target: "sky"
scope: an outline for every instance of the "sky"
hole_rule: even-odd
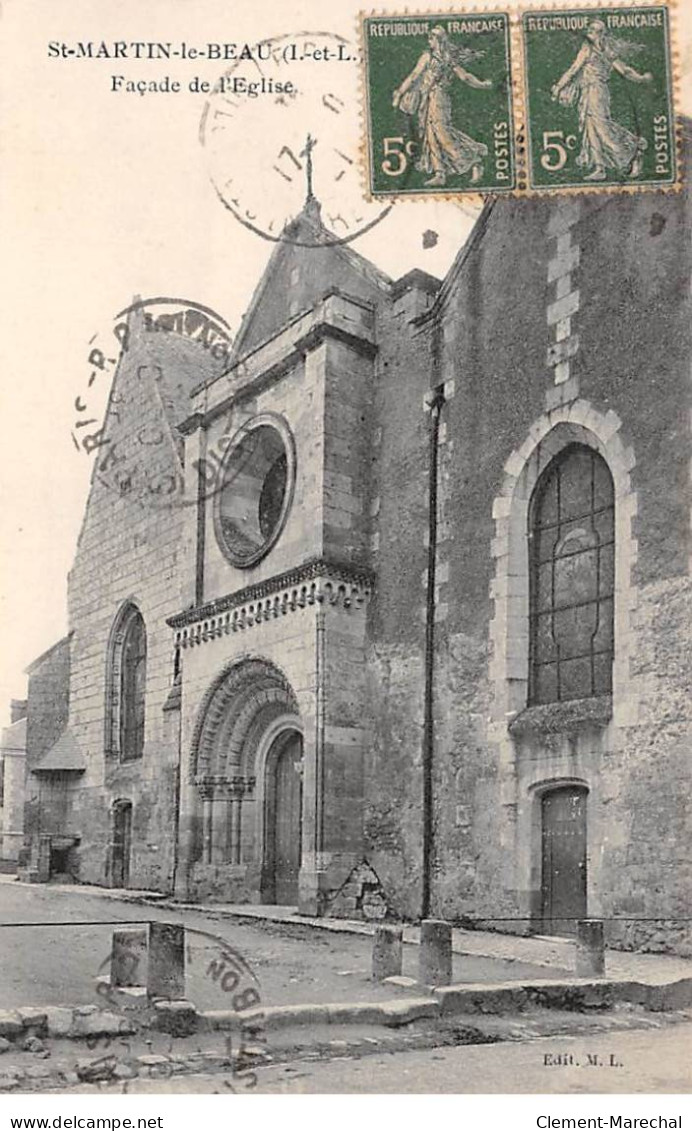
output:
[[[224,61],[61,58],[59,45],[93,42],[250,43],[299,33],[318,46],[345,40],[355,46],[360,0],[301,0],[289,4],[275,0],[81,0],[2,0],[0,22],[0,233],[3,251],[0,308],[2,506],[0,510],[0,591],[4,641],[0,656],[0,724],[6,722],[9,699],[25,694],[24,667],[66,632],[66,576],[73,558],[89,484],[91,461],[72,441],[78,396],[83,404],[91,372],[90,350],[113,345],[114,316],[137,296],[181,296],[215,309],[236,330],[274,244],[240,223],[222,197],[259,229],[276,231],[299,208],[306,186],[294,163],[308,132],[315,136],[314,187],[326,217],[344,215],[353,229],[379,216],[381,204],[364,202],[360,156],[362,104],[356,48],[351,62],[314,61],[301,75],[303,101],[271,115],[263,98],[244,98],[227,121],[204,108],[210,96],[188,88],[192,79],[213,84],[231,65]],[[442,278],[472,227],[481,202],[403,201],[351,245],[395,278],[416,266]],[[678,8],[682,111],[692,110],[692,15],[684,1]],[[182,86],[178,94],[127,92],[126,82],[160,81],[167,75]],[[437,12],[441,7],[418,0],[416,11]],[[482,7],[507,7],[491,0]]]

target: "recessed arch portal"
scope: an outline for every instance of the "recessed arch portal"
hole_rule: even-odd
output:
[[[240,775],[254,777],[258,743],[264,730],[278,716],[284,714],[299,715],[297,699],[287,679],[277,667],[265,659],[247,658],[228,666],[216,679],[202,701],[192,739],[190,770],[192,779],[198,785]]]
[[[290,853],[296,882],[300,860],[301,814],[301,785],[296,767],[302,756],[302,729],[296,696],[284,674],[268,660],[249,657],[231,664],[219,674],[202,701],[192,739],[189,773],[202,802],[200,850],[199,857],[204,866],[245,865],[255,869],[263,898],[276,899],[276,853],[287,855],[287,836],[294,836]],[[277,750],[291,745],[292,755],[276,760]],[[277,824],[277,803],[283,819]]]

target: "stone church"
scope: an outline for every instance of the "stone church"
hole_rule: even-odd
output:
[[[186,901],[293,905],[312,915],[415,918],[429,915],[510,932],[569,933],[584,916],[604,917],[611,945],[690,953],[690,556],[690,210],[687,192],[489,200],[444,281],[417,270],[395,281],[328,233],[312,196],[277,245],[225,365],[181,331],[153,331],[140,312],[131,315],[69,583],[69,634],[29,667],[23,874],[38,882],[66,873],[81,882],[171,893]]]

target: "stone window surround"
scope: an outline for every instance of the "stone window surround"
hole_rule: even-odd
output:
[[[255,565],[267,555],[277,542],[284,529],[293,499],[296,476],[296,449],[294,437],[289,425],[284,417],[274,412],[264,412],[253,416],[244,423],[230,439],[221,465],[221,481],[223,485],[230,460],[248,434],[261,428],[272,428],[281,438],[287,462],[287,478],[279,517],[270,535],[255,552],[244,557],[239,557],[233,553],[223,532],[221,521],[221,508],[223,493],[223,487],[216,492],[213,509],[213,519],[216,538],[223,555],[235,568],[246,569]]]
[[[494,501],[495,537],[490,548],[496,569],[489,588],[495,611],[490,626],[490,677],[493,694],[487,737],[498,749],[500,796],[503,815],[500,836],[505,859],[504,883],[507,890],[516,892],[518,914],[532,918],[537,913],[533,902],[539,886],[540,800],[544,793],[566,784],[579,784],[588,790],[587,842],[589,915],[603,911],[600,879],[602,823],[597,749],[614,741],[616,728],[636,724],[638,709],[637,686],[629,671],[632,642],[632,618],[637,596],[631,573],[637,558],[637,542],[631,523],[637,512],[637,498],[630,479],[635,463],[633,448],[624,440],[621,420],[613,410],[602,412],[582,398],[544,413],[531,425],[525,440],[507,459],[501,488]],[[553,718],[555,708],[527,708],[529,664],[528,598],[529,594],[528,509],[532,492],[542,471],[557,453],[573,441],[590,446],[604,457],[613,478],[615,497],[615,566],[614,645],[612,710],[604,710],[604,697],[567,704],[574,719]],[[574,760],[580,733],[593,753]],[[548,712],[554,725],[541,726],[533,714]],[[522,749],[531,751],[531,757],[522,757]]]
[[[614,597],[613,588],[603,577],[604,562],[614,542],[614,490],[609,469],[593,446],[570,445],[552,458],[533,491],[528,520],[530,535],[529,562],[530,577],[529,600],[529,699],[535,706],[570,702],[579,699],[610,695],[609,677],[612,666],[612,614],[608,608]],[[555,618],[565,609],[574,614],[578,606],[577,617],[595,615],[596,625],[589,643],[581,639],[577,648],[578,662],[589,661],[590,671],[587,683],[578,678],[579,695],[561,695],[561,681],[566,667],[574,661],[574,628],[562,626],[562,638],[567,637],[568,653],[565,657],[559,640],[549,660],[540,644],[541,627],[546,617]],[[565,473],[570,478],[570,461],[577,460],[574,486],[580,493],[578,512],[565,517],[562,500]],[[589,590],[581,593],[572,576],[568,593],[565,589],[565,567],[577,572],[582,581],[588,576]],[[607,484],[602,482],[601,489],[608,492],[609,502],[597,501],[594,494],[598,467],[605,470]],[[554,693],[542,686],[541,674],[549,664],[556,675]],[[546,493],[553,488],[555,514],[546,520]],[[542,550],[544,536],[551,538],[552,547],[548,556]],[[586,455],[591,465],[590,481],[582,465]],[[586,533],[596,529],[600,530],[595,541]],[[550,568],[551,578],[546,588],[545,571]],[[555,641],[557,628],[553,622],[552,634]],[[595,636],[601,636],[600,646],[595,644]],[[608,664],[599,666],[604,654]],[[601,638],[607,630],[608,640]]]
[[[528,597],[529,593],[528,506],[537,479],[555,455],[574,441],[600,452],[610,469],[615,489],[615,569],[613,703],[615,722],[633,721],[636,710],[629,670],[631,643],[631,613],[636,604],[636,593],[630,575],[638,553],[630,522],[637,512],[636,494],[631,487],[631,472],[635,463],[633,450],[623,442],[621,421],[611,409],[604,414],[583,399],[544,414],[531,426],[526,441],[507,459],[502,487],[494,502],[495,536],[490,547],[496,570],[489,589],[495,606],[490,628],[491,649],[490,676],[494,691],[492,727],[506,736],[508,724],[527,706],[529,651]]]
[[[123,759],[121,747],[121,695],[123,647],[132,618],[137,614],[142,620],[146,639],[146,623],[140,608],[134,600],[128,598],[121,605],[113,621],[107,647],[105,680],[104,751],[106,758],[117,760],[123,764],[140,761],[141,755],[136,758]],[[146,719],[147,715],[145,702],[145,735],[143,747],[146,745]]]

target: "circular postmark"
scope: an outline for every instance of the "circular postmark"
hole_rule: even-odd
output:
[[[130,1079],[138,1075],[164,1080],[178,1074],[216,1069],[229,1073],[224,1084],[232,1090],[249,1091],[257,1086],[256,1068],[266,1057],[261,988],[257,976],[241,952],[227,940],[204,930],[185,925],[178,970],[148,951],[145,929],[119,931],[113,938],[113,947],[96,971],[96,991],[104,1013],[86,1016],[84,1041],[90,1052],[99,1053],[84,1071],[96,1080]],[[155,987],[162,982],[172,988],[165,997]],[[171,1000],[176,984],[185,991],[182,998]],[[154,960],[158,965],[154,972],[149,966]],[[182,929],[166,923],[167,929]]]
[[[143,506],[158,508],[197,506],[200,500],[220,487],[223,455],[233,429],[231,416],[216,445],[192,464],[192,473],[186,473],[182,457],[184,440],[179,428],[192,413],[191,394],[230,370],[233,337],[225,319],[208,306],[190,300],[159,297],[137,300],[116,314],[110,334],[101,338],[96,334],[89,340],[87,358],[88,376],[74,403],[75,416],[71,434],[74,448],[93,460],[93,478],[122,497]]]
[[[367,233],[387,216],[394,204],[365,200],[361,182],[359,124],[358,48],[348,40],[330,31],[292,33],[260,41],[232,63],[215,85],[201,116],[199,135],[212,184],[221,203],[243,226],[265,240],[315,247],[349,243]],[[313,196],[320,201],[323,221],[313,234],[307,229],[291,230],[290,222]]]

